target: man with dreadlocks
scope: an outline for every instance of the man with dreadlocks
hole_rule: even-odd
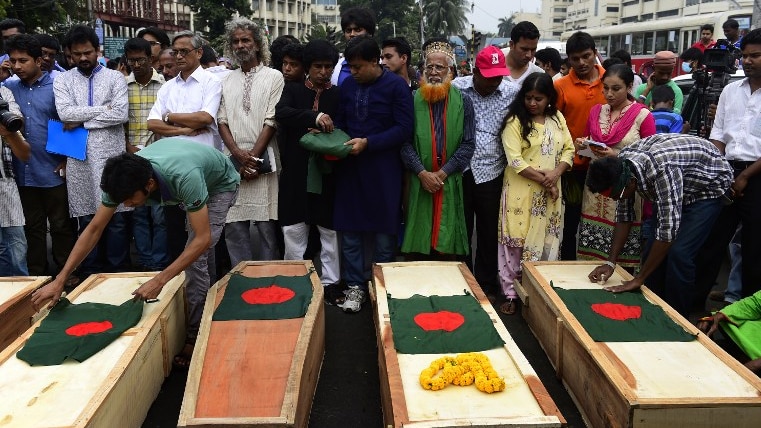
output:
[[[639,193],[643,199],[652,201],[657,222],[655,239],[647,242],[642,254],[642,267],[634,279],[604,289],[614,292],[635,290],[645,283],[683,316],[689,316],[695,281],[695,258],[720,212],[722,196],[728,191],[733,179],[733,169],[711,142],[697,137],[680,134],[657,134],[633,143],[622,150],[617,157],[601,158],[591,162],[586,184],[591,192],[598,193],[618,201],[614,236],[608,260],[588,274],[592,282],[604,282],[612,273],[629,232],[634,213],[634,192]]]
[[[402,159],[408,171],[417,177],[410,177],[405,234],[401,250],[406,253],[429,255],[422,258],[448,259],[469,254],[469,246],[463,206],[463,192],[462,173],[468,166],[475,149],[475,126],[473,105],[469,97],[463,97],[459,90],[451,85],[455,62],[453,49],[445,39],[430,40],[424,47],[425,67],[420,89],[414,95],[414,111],[415,127],[414,140],[407,140],[402,147]]]
[[[272,164],[279,165],[276,138],[275,108],[285,85],[280,71],[264,66],[271,59],[263,28],[246,18],[236,18],[226,23],[225,42],[225,54],[241,67],[226,75],[222,83],[222,98],[218,115],[219,128],[222,139],[238,167],[242,180],[237,201],[227,215],[225,237],[232,265],[247,260],[274,260],[280,258],[277,236],[278,167],[272,169]],[[269,159],[265,159],[266,152],[270,154]]]

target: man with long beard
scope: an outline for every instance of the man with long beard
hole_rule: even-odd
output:
[[[455,259],[469,254],[469,243],[463,205],[463,188],[462,173],[468,166],[475,149],[475,125],[473,104],[468,97],[463,97],[459,90],[451,85],[455,62],[453,50],[445,39],[429,41],[424,47],[425,63],[422,85],[414,97],[414,110],[415,128],[414,139],[402,145],[402,158],[406,168],[418,178],[411,177],[407,208],[407,217],[402,252],[413,253],[411,258]]]
[[[279,165],[276,138],[275,109],[285,84],[281,73],[264,65],[269,62],[270,54],[263,28],[246,18],[236,18],[226,24],[225,53],[241,67],[226,75],[222,83],[222,98],[218,114],[219,130],[223,141],[239,169],[242,180],[236,204],[228,211],[225,229],[225,239],[232,266],[246,260],[275,260],[280,258],[280,251],[277,243],[278,183],[279,170],[261,162],[267,152],[271,155],[270,162]]]

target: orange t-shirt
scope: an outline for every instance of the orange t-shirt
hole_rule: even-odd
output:
[[[557,108],[564,116],[573,139],[586,137],[584,133],[591,108],[596,105],[606,103],[603,93],[602,77],[605,71],[600,65],[595,65],[599,75],[598,79],[593,83],[580,80],[573,69],[566,76],[555,81],[554,85],[558,95]],[[575,154],[574,159],[574,169],[587,169],[589,158],[581,158]]]

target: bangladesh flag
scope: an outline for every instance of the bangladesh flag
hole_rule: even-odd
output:
[[[477,352],[499,347],[505,344],[496,331],[493,322],[475,299],[470,294],[459,296],[413,296],[407,299],[388,298],[391,323],[395,347],[398,352],[408,354],[435,354]]]
[[[82,362],[92,356],[115,340],[126,330],[136,325],[142,317],[143,302],[130,299],[119,306],[100,303],[91,303],[73,304],[67,299],[63,297],[51,310],[18,353],[17,357],[33,366],[42,366],[59,365],[69,358]]]
[[[312,299],[312,285],[309,274],[302,276],[282,276],[253,278],[234,273],[230,277],[222,300],[213,315],[213,321],[268,319],[266,320],[299,318],[304,316]]]
[[[600,289],[567,290],[553,287],[556,292],[571,312],[595,341],[602,342],[686,342],[692,340],[696,337],[687,332],[666,315],[662,308],[648,301],[639,291],[635,292],[613,293]]]

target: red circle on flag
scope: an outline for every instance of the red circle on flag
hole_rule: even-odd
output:
[[[464,323],[465,319],[462,314],[446,311],[437,311],[439,312],[420,313],[413,318],[416,324],[426,331],[443,330],[449,332],[456,330],[458,328]]]
[[[285,302],[291,299],[295,296],[295,292],[290,289],[278,286],[274,284],[268,287],[251,289],[246,291],[241,294],[241,298],[248,304],[277,304]]]
[[[110,321],[102,321],[100,322],[86,322],[77,324],[70,327],[65,330],[65,334],[72,336],[83,336],[93,334],[101,333],[111,329],[113,326]]]
[[[640,306],[630,306],[614,303],[591,304],[592,310],[596,313],[607,318],[620,321],[624,321],[630,319],[640,319],[642,310]]]

